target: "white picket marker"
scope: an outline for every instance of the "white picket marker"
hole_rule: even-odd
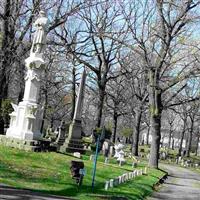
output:
[[[147,174],[147,167],[145,167],[144,172],[144,174]]]
[[[119,178],[119,184],[123,183],[122,182],[122,176],[117,177]]]
[[[126,173],[126,181],[130,180],[129,179],[129,173]]]
[[[129,176],[129,180],[133,179],[132,178],[132,173],[130,171],[128,174]]]
[[[109,186],[110,182],[108,181],[106,181],[105,184],[105,190],[108,190],[109,188]]]
[[[132,180],[134,177],[134,171],[130,173],[132,173]]]
[[[113,188],[114,187],[114,183],[113,185],[114,181],[113,179],[110,179],[110,188]]]
[[[137,175],[137,170],[134,170],[134,179]]]

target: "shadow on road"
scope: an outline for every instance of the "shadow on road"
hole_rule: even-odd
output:
[[[6,186],[0,186],[0,199],[3,200],[71,200],[71,198],[59,197],[60,196],[47,195],[36,192],[34,192],[30,190],[23,190],[10,187]]]

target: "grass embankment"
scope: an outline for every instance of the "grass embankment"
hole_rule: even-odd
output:
[[[86,170],[86,175],[84,178],[82,187],[79,190],[74,180],[72,180],[69,167],[70,167],[70,161],[76,159],[69,155],[65,155],[52,152],[48,153],[41,153],[27,152],[2,146],[0,146],[0,183],[6,184],[20,188],[25,188],[47,193],[72,197],[82,200],[99,199],[117,199],[117,197],[125,197],[130,200],[141,199],[151,194],[153,190],[153,186],[164,174],[164,172],[153,169],[148,169],[148,175],[140,176],[133,180],[111,189],[107,191],[104,190],[104,184],[106,180],[116,177],[128,171],[132,170],[131,162],[127,162],[127,164],[122,166],[120,169],[113,159],[111,164],[107,165],[102,162],[104,160],[100,157],[98,161],[96,176],[95,189],[94,193],[91,192],[92,170],[93,162],[89,160],[89,156],[84,155],[83,158]],[[103,195],[108,197],[95,197],[98,195]],[[145,167],[141,164],[137,167]]]

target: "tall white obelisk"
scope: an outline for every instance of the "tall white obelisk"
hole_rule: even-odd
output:
[[[6,133],[6,137],[16,138],[23,140],[37,140],[41,138],[41,134],[40,130],[43,116],[43,108],[38,105],[38,100],[40,88],[40,78],[45,66],[45,62],[43,56],[45,46],[46,42],[46,32],[47,28],[48,20],[44,12],[45,11],[40,11],[38,19],[35,21],[34,25],[36,29],[33,39],[32,47],[30,52],[30,56],[25,60],[25,64],[27,69],[27,74],[25,78],[25,89],[23,101],[19,103],[19,105],[12,104],[14,111],[10,115],[11,119],[10,122],[10,126]]]

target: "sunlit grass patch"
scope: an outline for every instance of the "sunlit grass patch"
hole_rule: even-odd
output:
[[[34,190],[52,194],[68,196],[83,200],[102,199],[114,199],[118,197],[122,197],[133,200],[136,199],[142,199],[146,196],[151,194],[153,190],[153,185],[158,181],[160,177],[164,175],[164,172],[150,168],[147,175],[137,177],[133,180],[111,189],[107,191],[104,190],[104,185],[105,181],[123,174],[132,170],[131,162],[129,159],[126,164],[121,167],[120,168],[114,159],[108,164],[103,163],[104,157],[100,156],[97,164],[97,168],[94,193],[92,193],[91,185],[92,179],[92,173],[93,163],[89,159],[89,155],[84,155],[83,160],[86,171],[86,175],[84,178],[82,187],[78,188],[71,176],[70,169],[70,164],[71,160],[78,160],[69,155],[65,155],[53,152],[43,153],[27,152],[6,147],[0,145],[0,182],[6,184],[20,188],[26,188]],[[138,168],[145,167],[144,163],[140,163]]]

